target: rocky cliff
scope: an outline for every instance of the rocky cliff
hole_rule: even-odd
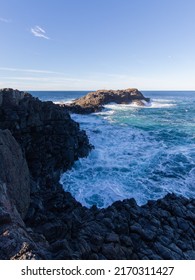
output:
[[[25,158],[19,145],[11,134],[9,130],[0,130],[0,259],[12,259],[21,257],[27,259],[42,259],[46,254],[44,251],[47,247],[46,241],[44,246],[39,246],[38,242],[34,242],[24,223],[23,218],[25,217],[30,204],[30,175]],[[47,256],[49,255],[47,250]]]
[[[2,183],[5,187],[7,195],[9,195],[12,200],[13,204],[21,215],[23,219],[27,212],[30,202],[30,176],[26,161],[22,154],[21,148],[16,141],[12,136],[9,130],[3,130],[5,131],[0,130],[0,179]]]
[[[79,124],[73,121],[68,113],[67,113],[61,108],[51,102],[43,102],[31,96],[30,94],[10,89],[5,89],[0,91],[1,100],[0,113],[0,129],[9,129],[17,141],[21,146],[26,158],[32,176],[37,179],[51,179],[55,174],[55,172],[59,173],[59,170],[66,170],[71,167],[75,160],[76,160],[80,157],[88,156],[87,155],[91,147],[85,132],[79,129]]]
[[[74,161],[80,156],[86,156],[91,149],[86,134],[79,130],[79,125],[72,121],[70,117],[63,109],[48,102],[44,103],[27,94],[22,93],[10,99],[14,91],[9,89],[0,91],[1,102],[0,111],[0,125],[3,129],[0,133],[0,259],[195,259],[195,199],[188,199],[170,194],[157,201],[151,201],[139,208],[134,199],[128,199],[114,203],[106,209],[98,209],[94,206],[90,209],[85,208],[73,198],[70,193],[65,193],[59,184],[58,170],[69,168]],[[9,100],[5,102],[7,93],[9,93]]]
[[[130,89],[120,90],[100,90],[93,92],[88,93],[87,95],[78,99],[77,99],[70,104],[68,105],[62,105],[63,107],[72,112],[77,113],[86,114],[95,112],[100,111],[102,110],[104,105],[107,104],[111,103],[122,104],[129,104],[134,103],[139,106],[145,106],[145,105],[144,101],[149,102],[150,98],[145,98],[141,92],[134,88],[128,88]]]
[[[44,251],[47,246],[47,241],[41,234],[37,236],[32,229],[26,227],[23,220],[27,213],[28,216],[36,213],[35,209],[42,207],[43,203],[42,193],[51,188],[53,190],[58,187],[59,174],[62,170],[66,170],[71,167],[75,160],[81,157],[87,156],[91,148],[85,132],[79,129],[79,125],[71,119],[68,113],[65,113],[63,109],[51,102],[42,102],[27,93],[11,89],[0,90],[0,130],[0,151],[0,182],[1,186],[0,195],[0,204],[2,204],[2,214],[0,218],[0,259],[19,258],[49,258],[50,254],[48,250]],[[41,242],[41,248],[38,248]]]

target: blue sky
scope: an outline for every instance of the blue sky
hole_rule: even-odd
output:
[[[17,88],[21,90],[75,90],[118,89],[136,87],[141,90],[195,90],[195,0],[189,0],[0,0],[0,88],[7,87]]]

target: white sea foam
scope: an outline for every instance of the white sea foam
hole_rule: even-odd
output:
[[[174,100],[160,99],[154,99],[152,100],[151,101],[151,108],[168,108],[176,106],[176,102],[175,104]]]
[[[184,195],[191,198],[195,193],[194,180],[195,182],[195,146],[194,141],[187,144],[179,141],[186,138],[182,134],[182,128],[178,127],[178,119],[175,123],[177,129],[173,130],[174,121],[169,124],[175,115],[171,111],[163,110],[178,105],[174,100],[162,99],[152,99],[150,108],[158,108],[158,111],[144,110],[147,107],[139,108],[128,105],[109,104],[105,106],[105,109],[101,112],[89,115],[81,115],[73,114],[72,116],[88,134],[90,141],[95,147],[88,157],[78,160],[74,165],[72,169],[67,172],[61,177],[61,181],[66,191],[70,191],[76,199],[86,206],[89,207],[95,204],[99,207],[105,207],[109,205],[114,201],[134,197],[139,205],[144,204],[150,199],[157,199],[163,196],[168,192],[172,192]]]
[[[55,101],[52,103],[56,104],[60,104],[58,105],[67,104],[73,103],[71,102],[75,99],[69,99],[71,100],[63,99],[65,100]]]
[[[104,105],[104,108],[108,110],[114,110],[112,111],[119,110],[130,110],[134,108],[166,108],[176,106],[174,100],[162,99],[153,99],[149,102],[142,100],[142,101],[144,105],[143,106],[139,105],[136,102],[132,102],[131,104],[118,104],[114,102]],[[68,104],[72,103],[74,99],[66,99],[62,100],[54,101],[55,104]],[[105,111],[97,113],[98,114],[105,114]]]
[[[135,101],[135,104],[134,102],[130,104],[118,104],[114,103],[105,105],[103,106],[107,109],[114,110],[130,110],[136,108],[140,109],[157,108],[167,108],[171,107],[176,106],[176,104],[173,100],[161,99],[153,99],[149,102],[147,102],[143,100],[141,101],[145,104],[142,106],[138,105]]]
[[[150,104],[148,102],[146,106],[142,106],[135,104],[137,103],[132,103],[130,104],[108,104],[104,105],[104,108],[114,110],[130,110],[136,108],[144,108],[148,106],[149,108]]]

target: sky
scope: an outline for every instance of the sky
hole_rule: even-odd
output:
[[[21,90],[82,90],[119,89],[135,87],[141,90],[195,90],[195,0],[190,0],[0,0],[0,88],[9,87]]]

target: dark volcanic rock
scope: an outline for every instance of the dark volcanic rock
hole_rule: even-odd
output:
[[[65,113],[63,109],[51,102],[43,102],[31,96],[30,94],[10,89],[4,89],[0,91],[0,128],[5,129],[9,129],[11,133],[7,130],[0,132],[0,204],[1,209],[0,222],[0,259],[8,259],[12,258],[17,259],[40,259],[51,258],[47,238],[51,235],[55,235],[55,230],[65,229],[64,225],[58,223],[58,227],[49,225],[42,230],[45,236],[41,233],[36,233],[33,229],[27,230],[22,219],[26,214],[28,209],[28,217],[31,217],[35,224],[46,223],[50,218],[46,215],[40,214],[33,220],[34,215],[39,211],[44,211],[44,199],[42,195],[49,188],[53,189],[58,188],[58,183],[60,170],[66,170],[71,167],[75,160],[88,154],[91,148],[85,132],[80,130],[78,124],[71,119],[68,113]],[[53,204],[57,206],[57,201]],[[31,194],[31,203],[30,200],[30,192]],[[67,204],[71,203],[71,199]],[[60,236],[64,236],[63,232]]]
[[[78,126],[63,109],[48,102],[44,103],[27,94],[21,94],[17,97],[17,91],[9,90],[0,90],[0,127],[9,128],[23,150],[32,176],[30,176],[25,159],[19,146],[8,130],[0,131],[0,259],[127,259],[160,259],[195,259],[195,199],[189,199],[170,194],[156,201],[149,201],[146,205],[139,207],[134,199],[128,199],[114,203],[106,209],[98,209],[94,206],[90,209],[85,208],[73,198],[70,193],[66,193],[59,184],[58,169],[67,169],[80,156],[86,156],[90,148],[86,134],[80,130]],[[25,213],[29,204],[29,208],[26,217]]]
[[[0,130],[0,259],[40,259],[45,258],[45,255],[49,256],[49,253],[44,251],[47,246],[46,242],[44,247],[39,247],[39,245],[33,242],[26,229],[22,218],[25,216],[30,203],[30,179],[29,172],[26,161],[22,154],[21,148],[8,130],[4,131]]]
[[[95,208],[88,209],[83,207],[68,194],[59,189],[57,190],[49,191],[42,196],[44,201],[44,210],[38,209],[34,217],[26,221],[29,227],[33,225],[34,232],[43,233],[48,242],[52,244],[52,258],[57,259],[195,259],[195,232],[194,228],[195,224],[194,213],[195,215],[194,200],[189,200],[173,195],[168,195],[164,198],[157,201],[150,202],[142,207],[137,206],[131,199],[115,203],[106,209],[99,210]],[[171,211],[176,207],[185,208],[185,219],[190,230],[188,232],[176,222],[182,216],[174,216]],[[39,217],[45,216],[41,223],[34,221]],[[164,217],[164,201],[166,205],[166,210],[168,214]],[[172,220],[176,221],[173,227]],[[58,207],[54,206],[58,201]],[[191,208],[189,213],[187,208]]]
[[[0,106],[7,106],[18,105],[20,100],[22,100],[24,97],[25,96],[29,94],[21,91],[15,90],[14,90],[10,88],[0,89]]]
[[[26,161],[22,154],[21,148],[16,141],[12,136],[9,130],[3,130],[5,131],[0,130],[0,180],[4,185],[6,189],[6,193],[10,196],[10,198],[13,202],[21,216],[24,218],[27,212],[30,202],[30,176]]]
[[[30,171],[34,178],[44,178],[48,180],[61,170],[66,170],[71,167],[76,159],[87,156],[91,148],[87,137],[84,131],[80,131],[78,123],[74,122],[64,110],[51,102],[42,102],[36,98],[33,98],[30,94],[10,89],[2,89],[0,93],[1,100],[0,105],[0,128],[10,130],[15,138],[22,147],[25,154]]]
[[[132,88],[128,88],[130,89],[120,90],[99,90],[95,92],[92,92],[83,97],[79,98],[74,101],[69,105],[63,105],[66,109],[71,111],[72,112],[77,113],[86,114],[99,111],[103,109],[103,105],[111,103],[124,104],[125,104],[135,103],[140,106],[145,106],[144,100],[145,101],[149,102],[150,98],[145,98],[141,92],[136,89]]]

